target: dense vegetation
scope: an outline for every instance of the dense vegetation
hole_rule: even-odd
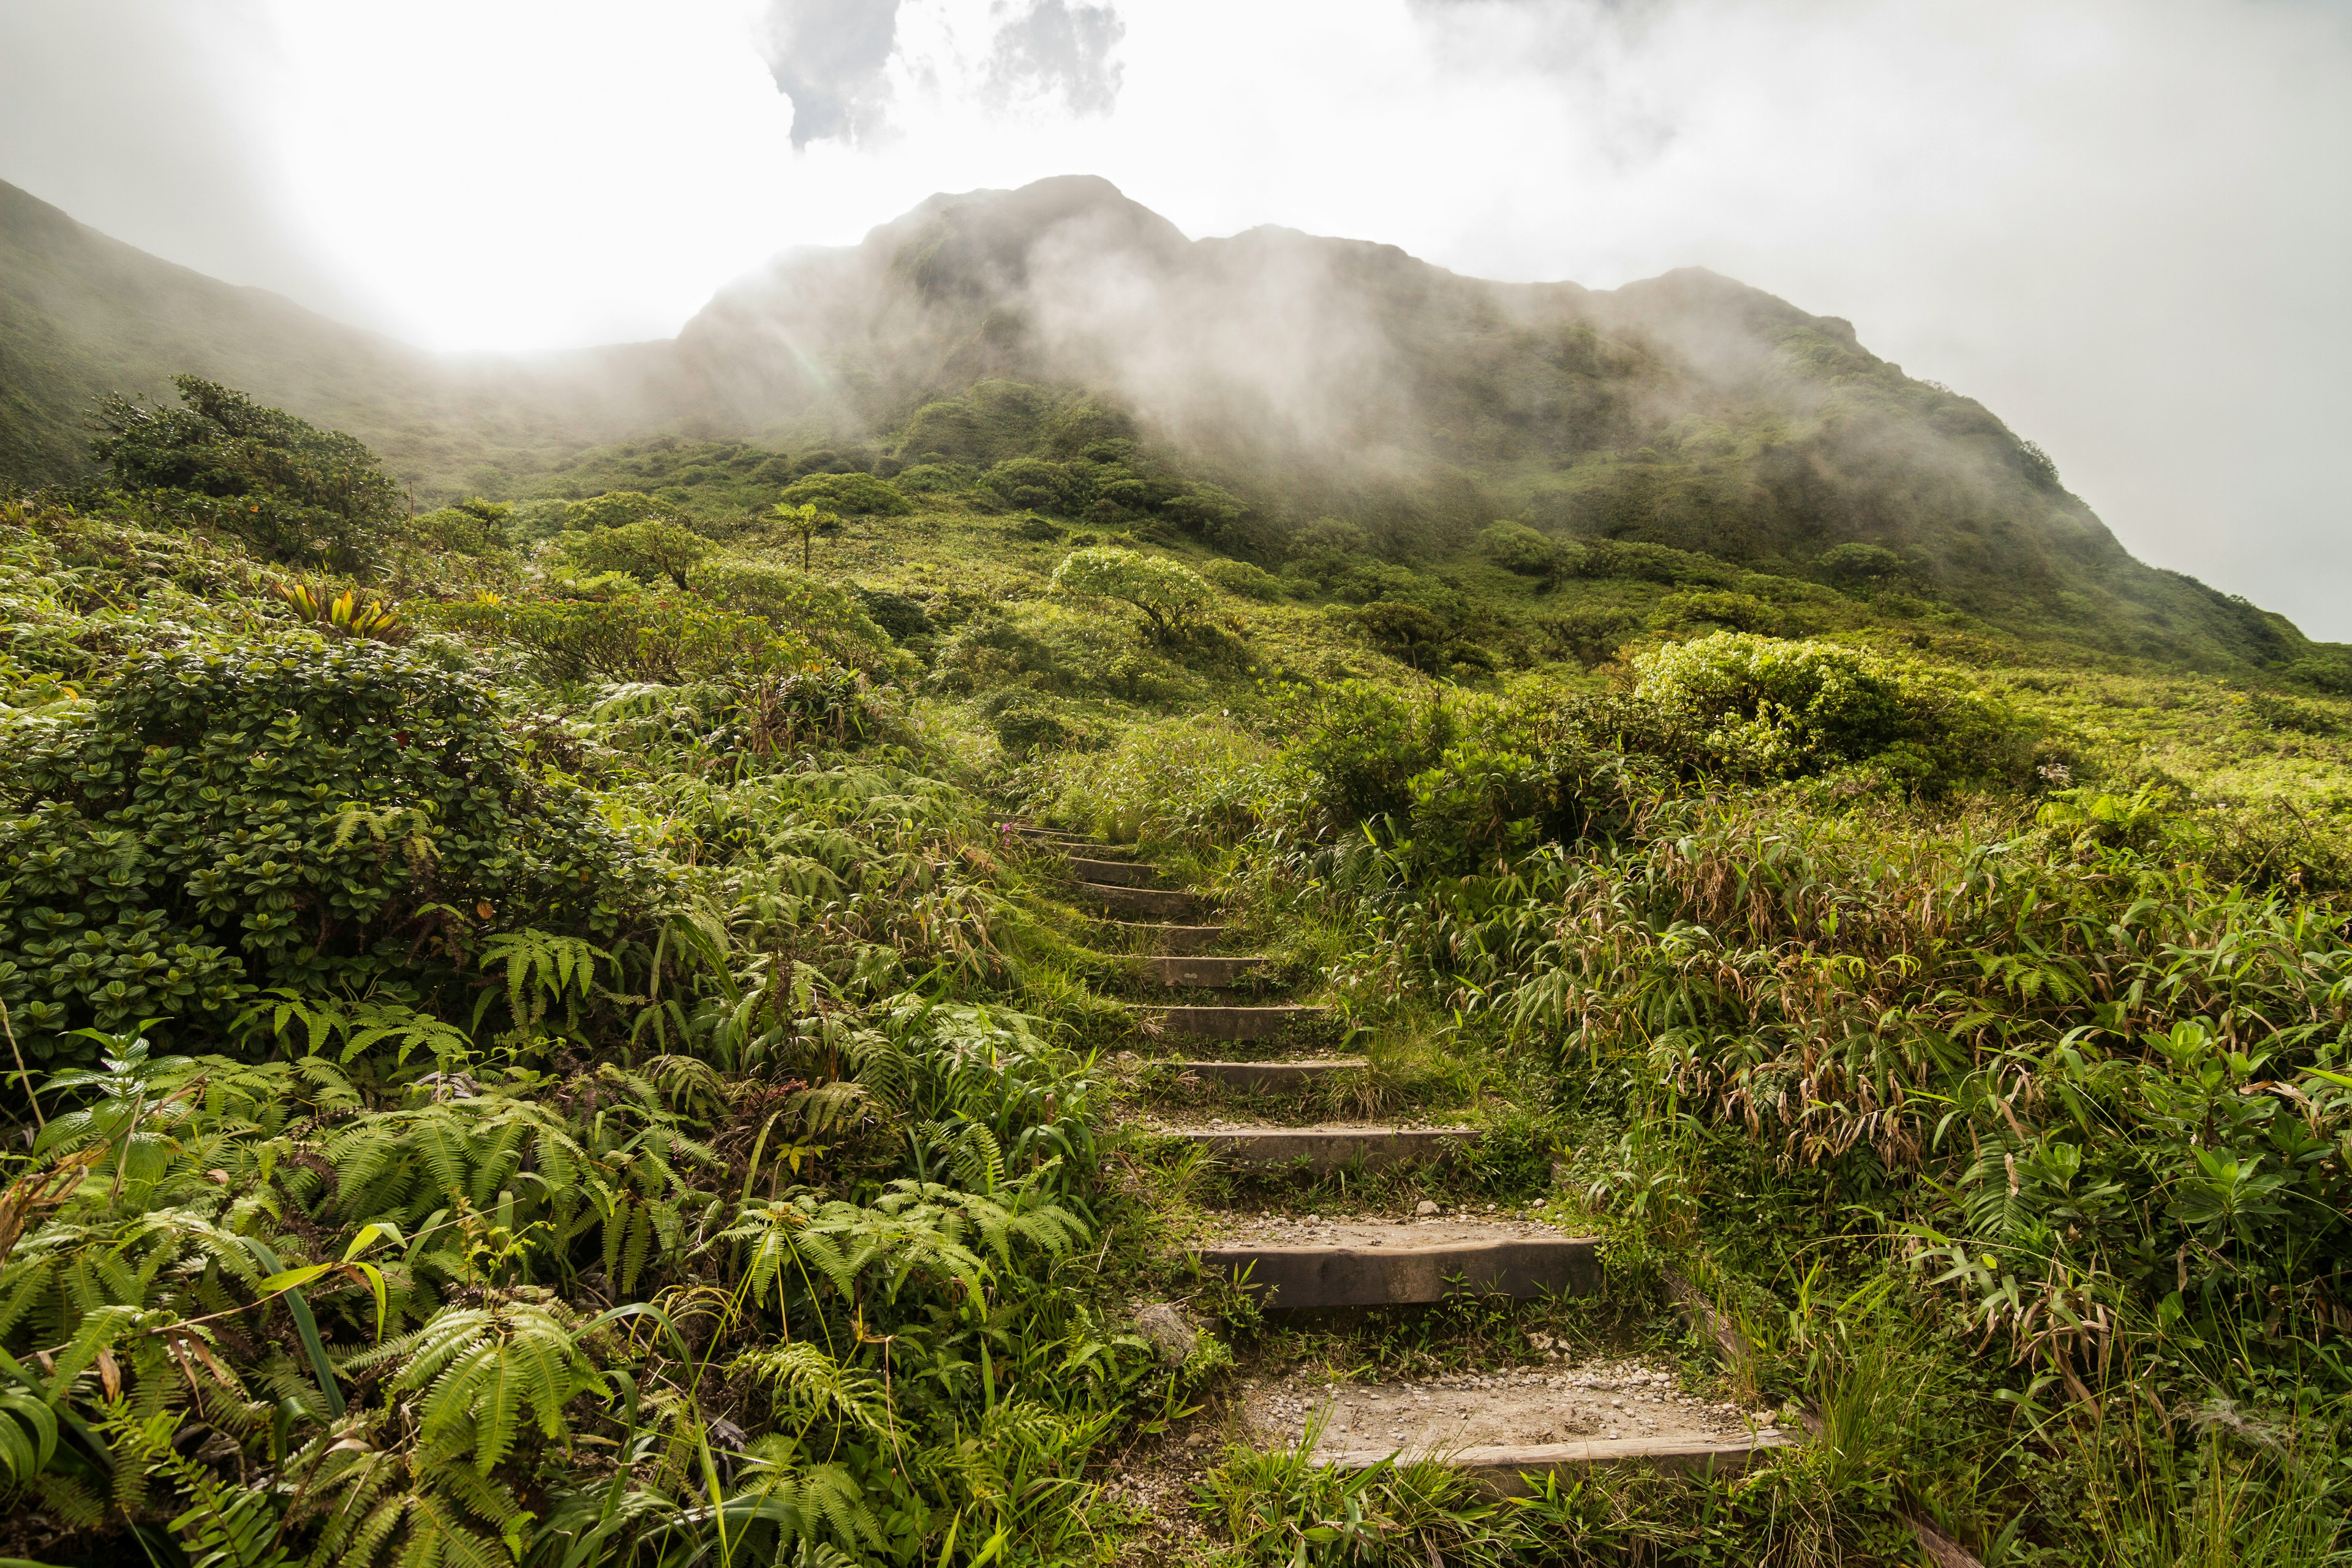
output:
[[[1524,516],[1412,539],[1377,516],[1291,517],[1223,486],[1089,398],[995,382],[921,407],[873,447],[664,441],[604,449],[443,510],[412,512],[355,443],[192,378],[180,409],[101,408],[103,479],[15,494],[2,523],[0,972],[13,1139],[0,1203],[0,1552],[50,1563],[1088,1563],[1170,1551],[1220,1562],[1908,1562],[1901,1514],[1932,1516],[1997,1563],[2343,1561],[2352,1089],[2352,715],[2326,666],[2233,659],[2229,679],[1975,616],[1893,551],[1852,543],[1764,566]],[[1146,845],[1213,890],[1291,981],[1339,1007],[1375,1068],[1359,1111],[1444,1113],[1487,1128],[1486,1152],[1456,1169],[1270,1191],[1175,1163],[1122,1113],[1152,1092],[1121,1054],[1137,965],[1064,901],[1063,874],[995,829],[1008,807]],[[1585,1343],[1640,1342],[1746,1401],[1810,1405],[1825,1436],[1737,1482],[1606,1476],[1505,1507],[1428,1468],[1338,1478],[1287,1456],[1196,1447],[1244,1377],[1300,1361],[1344,1371],[1523,1354],[1532,1326]],[[1205,1205],[1365,1205],[1402,1184],[1526,1213],[1538,1197],[1608,1237],[1607,1299],[1285,1325],[1185,1275],[1181,1248]],[[1664,1305],[1668,1270],[1694,1279],[1756,1347],[1727,1370]],[[1167,1358],[1129,1327],[1150,1294],[1190,1294],[1208,1330]],[[1123,1476],[1181,1468],[1174,1503],[1140,1503]]]

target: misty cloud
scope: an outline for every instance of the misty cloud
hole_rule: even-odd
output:
[[[814,141],[842,137],[856,143],[882,127],[889,92],[885,72],[897,43],[898,0],[770,0],[766,19],[765,57],[777,87],[793,104],[791,141],[797,149]]]
[[[1065,0],[1031,0],[1025,11],[1000,26],[994,35],[987,78],[987,97],[1000,106],[1016,100],[1060,97],[1070,111],[1079,114],[1108,114],[1115,105],[1122,83],[1123,67],[1110,56],[1127,31],[1112,5],[1067,4]]]

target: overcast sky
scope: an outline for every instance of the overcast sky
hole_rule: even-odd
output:
[[[295,0],[0,0],[0,176],[155,254],[437,348],[539,348],[670,334],[723,281],[790,245],[846,243],[931,193],[1097,173],[1197,237],[1266,224],[1391,242],[1463,273],[1612,286],[1682,264],[1706,265],[1854,324],[1873,350],[1983,401],[2036,441],[2135,552],[2291,614],[2314,636],[2352,640],[2352,510],[2343,477],[2352,405],[2352,4],[2345,0],[2049,0],[1867,5],[1833,0],[808,0],[323,5]]]

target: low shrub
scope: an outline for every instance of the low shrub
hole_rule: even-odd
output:
[[[1852,647],[1726,632],[1655,650],[1636,659],[1634,698],[1667,721],[1698,731],[1702,756],[1688,759],[1714,768],[1762,776],[1791,776],[1870,760],[1918,788],[1943,789],[1968,780],[2022,775],[2031,758],[2022,728],[2004,709],[1922,668]]]
[[[267,986],[309,994],[457,985],[456,1016],[471,1004],[457,971],[490,934],[530,928],[606,942],[647,921],[662,901],[667,875],[604,825],[585,795],[527,773],[515,725],[488,688],[407,649],[292,632],[259,641],[138,656],[98,699],[0,762],[7,878],[0,891],[0,987],[28,1058],[58,1065],[90,1056],[74,1028],[127,1029],[145,1019],[181,1019],[216,1036]]]
[[[416,608],[417,617],[485,640],[514,646],[533,654],[552,679],[565,682],[596,676],[609,680],[677,683],[696,679],[817,666],[824,659],[814,642],[794,630],[689,594],[623,592],[599,597],[541,595],[508,600],[493,595]]]
[[[1510,572],[1533,577],[1549,577],[1563,568],[1570,555],[1560,542],[1517,521],[1498,521],[1479,533],[1479,548],[1488,560]]]
[[[1265,602],[1277,601],[1286,595],[1281,580],[1250,563],[1221,558],[1209,561],[1201,567],[1201,575],[1220,589],[1241,597]]]

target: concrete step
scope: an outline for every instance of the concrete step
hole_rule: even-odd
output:
[[[1157,979],[1169,988],[1233,989],[1252,971],[1264,965],[1266,961],[1261,956],[1221,956],[1164,955],[1150,959],[1149,965]]]
[[[1239,1226],[1198,1251],[1202,1268],[1238,1277],[1269,1308],[1298,1310],[1418,1304],[1437,1301],[1458,1292],[1498,1293],[1517,1298],[1597,1294],[1602,1279],[1597,1241],[1528,1222],[1434,1219],[1423,1221],[1351,1221],[1302,1225],[1279,1222]]]
[[[1283,1166],[1303,1160],[1316,1174],[1358,1165],[1373,1168],[1417,1161],[1443,1160],[1478,1136],[1475,1129],[1461,1128],[1397,1128],[1382,1126],[1319,1124],[1307,1126],[1235,1125],[1170,1129],[1171,1135],[1182,1138],[1221,1162],[1238,1166]]]
[[[1341,1469],[1365,1469],[1390,1459],[1436,1458],[1470,1478],[1486,1492],[1503,1497],[1531,1495],[1536,1489],[1527,1478],[1581,1470],[1599,1465],[1631,1464],[1658,1471],[1725,1477],[1739,1475],[1776,1451],[1796,1446],[1797,1439],[1777,1431],[1748,1437],[1594,1439],[1558,1444],[1465,1447],[1440,1453],[1396,1455],[1376,1452],[1333,1455],[1330,1463]]]
[[[1186,891],[1130,888],[1081,881],[1076,889],[1078,899],[1118,916],[1174,921],[1190,921],[1201,912],[1202,903],[1196,895]]]
[[[1369,1068],[1368,1060],[1360,1058],[1331,1058],[1284,1062],[1250,1062],[1192,1060],[1157,1062],[1150,1064],[1160,1071],[1188,1075],[1225,1088],[1255,1092],[1291,1092],[1338,1080]]]
[[[1181,925],[1113,921],[1106,922],[1123,933],[1148,942],[1160,955],[1188,956],[1202,953],[1223,939],[1226,928],[1217,925]]]
[[[1522,1477],[1603,1464],[1637,1464],[1663,1470],[1736,1473],[1799,1439],[1765,1415],[1683,1393],[1671,1374],[1628,1359],[1458,1372],[1410,1382],[1346,1383],[1307,1371],[1279,1377],[1247,1391],[1240,1415],[1246,1428],[1266,1447],[1294,1447],[1318,1424],[1313,1455],[1321,1464],[1362,1470],[1384,1462],[1433,1461],[1465,1472],[1490,1491],[1514,1496],[1528,1489]]]
[[[1068,861],[1071,870],[1080,880],[1094,884],[1139,888],[1150,887],[1157,879],[1157,871],[1152,866],[1113,860],[1081,858],[1072,855]]]
[[[1278,1036],[1295,1025],[1312,1021],[1328,1014],[1331,1009],[1318,1005],[1278,1005],[1260,1006],[1149,1006],[1139,1011],[1163,1031],[1227,1040],[1262,1039]]]

